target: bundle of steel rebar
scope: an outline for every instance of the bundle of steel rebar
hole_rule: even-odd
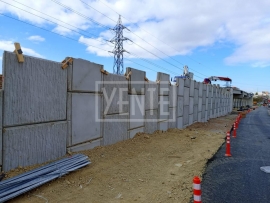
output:
[[[81,154],[77,154],[70,157],[66,158],[60,160],[30,171],[14,177],[0,182],[0,202],[6,201],[35,188],[52,180],[67,174],[72,171],[74,171],[91,163],[87,156]]]

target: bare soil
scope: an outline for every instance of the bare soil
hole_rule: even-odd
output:
[[[9,202],[34,202],[38,203],[51,202],[98,202],[118,202],[183,202],[181,203],[189,202],[192,197],[192,181],[194,176],[202,177],[204,171],[208,160],[214,155],[225,140],[226,132],[230,130],[236,115],[229,115],[220,118],[212,119],[207,123],[196,123],[182,130],[176,129],[171,129],[166,132],[158,131],[152,134],[146,134],[142,133],[138,134],[132,139],[120,142],[113,145],[95,148],[91,150],[80,152],[90,157],[92,163],[88,166],[67,175],[42,186],[18,197]],[[8,173],[8,178],[13,176],[38,166],[24,168],[18,168]]]

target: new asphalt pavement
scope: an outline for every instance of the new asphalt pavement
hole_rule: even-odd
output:
[[[245,118],[242,119],[239,125],[236,138],[231,137],[231,151],[232,157],[225,157],[226,142],[209,162],[203,176],[202,187],[202,203],[270,203],[270,173],[266,173],[260,170],[260,167],[265,166],[270,166],[270,115],[268,115],[268,107],[260,107],[255,110],[247,114]]]

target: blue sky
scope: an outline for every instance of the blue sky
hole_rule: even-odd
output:
[[[0,15],[0,61],[1,63],[3,50],[14,51],[14,42],[19,42],[23,48],[24,54],[60,62],[66,57],[82,58],[98,64],[103,64],[106,71],[113,72],[113,56],[107,52],[113,50],[113,44],[104,41],[113,39],[114,33],[107,28],[113,28],[118,18],[118,14],[121,14],[123,23],[131,31],[125,30],[124,35],[132,40],[132,42],[124,42],[124,48],[133,55],[125,54],[124,66],[144,70],[150,80],[156,80],[156,72],[166,72],[172,77],[182,74],[184,65],[188,65],[190,71],[194,73],[196,81],[203,81],[204,78],[212,76],[223,76],[232,78],[232,85],[249,92],[264,91],[270,91],[270,15],[269,10],[270,2],[266,0],[247,2],[243,0],[236,0],[232,2],[209,0],[196,1],[180,0],[163,1],[159,0],[143,0],[139,1],[125,0],[47,0],[0,0],[0,13],[19,20],[19,21]],[[42,29],[20,22],[22,21],[43,28]],[[224,82],[216,82],[222,86]],[[140,59],[134,55],[144,59]]]

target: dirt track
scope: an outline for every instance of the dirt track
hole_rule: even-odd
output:
[[[88,155],[92,163],[86,167],[54,181],[30,192],[14,199],[10,202],[50,202],[154,202],[189,202],[192,195],[192,180],[195,175],[201,176],[208,160],[213,156],[224,141],[226,133],[230,128],[236,115],[231,115],[210,120],[208,123],[196,123],[183,130],[171,129],[166,132],[156,132],[153,134],[137,134],[135,138],[118,143],[114,145],[96,148],[82,153]],[[7,175],[10,177],[25,171],[27,169],[17,169]]]

